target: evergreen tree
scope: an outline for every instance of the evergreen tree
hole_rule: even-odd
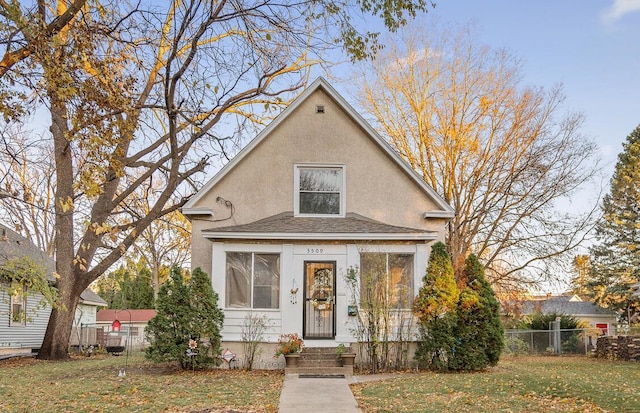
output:
[[[454,331],[456,324],[456,310],[459,294],[450,257],[443,243],[437,242],[432,248],[428,263],[427,272],[423,278],[423,284],[414,302],[413,310],[419,321],[419,339],[415,357],[419,364],[433,370],[448,370],[450,360],[455,343]]]
[[[551,323],[560,317],[560,330],[573,330],[588,327],[588,324],[585,325],[572,315],[559,314],[555,312],[544,314],[540,312],[536,312],[530,316],[530,319],[526,327],[532,330],[550,330]]]
[[[156,362],[177,361],[184,368],[200,368],[219,363],[218,355],[220,351],[220,330],[222,326],[223,318],[221,310],[217,308],[217,296],[212,289],[207,275],[199,268],[195,270],[190,281],[187,285],[182,275],[182,268],[174,267],[171,271],[169,280],[161,286],[156,303],[156,316],[149,322],[146,332],[150,345],[146,350],[146,357]]]
[[[531,315],[526,327],[532,330],[552,330],[552,323],[560,318],[560,332],[562,352],[577,353],[579,344],[581,339],[578,329],[588,328],[589,324],[581,321],[572,315],[567,315],[555,312],[545,313],[537,312]],[[549,341],[546,340],[542,343],[535,339],[533,342],[534,348],[538,346],[538,350],[544,350]]]
[[[109,309],[147,309],[154,308],[154,303],[153,290],[151,276],[151,271],[144,261],[140,260],[136,262],[127,259],[126,264],[100,278],[97,283],[98,295],[107,301]]]
[[[189,281],[191,307],[195,314],[195,328],[202,337],[206,337],[207,348],[208,354],[215,358],[221,353],[221,330],[224,318],[224,314],[218,306],[218,294],[213,291],[211,281],[206,273],[198,267],[193,272]]]
[[[500,317],[500,306],[490,285],[487,281],[484,274],[484,268],[475,255],[471,254],[466,260],[463,272],[467,284],[460,294],[459,298],[455,333],[456,341],[455,351],[449,366],[455,370],[481,370],[490,365],[496,365],[504,345],[504,331]]]
[[[619,313],[622,317],[627,319],[640,309],[640,300],[632,295],[634,291],[631,285],[640,281],[640,124],[628,137],[618,158],[611,184],[610,193],[603,198],[603,215],[596,228],[596,233],[599,243],[590,250],[592,263],[589,286],[592,296],[598,303]]]

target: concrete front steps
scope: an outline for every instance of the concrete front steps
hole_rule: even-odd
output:
[[[285,374],[293,374],[314,376],[327,377],[335,376],[340,377],[353,376],[353,365],[343,366],[341,357],[337,353],[335,347],[331,347],[315,348],[305,347],[300,354],[297,367],[285,367]]]

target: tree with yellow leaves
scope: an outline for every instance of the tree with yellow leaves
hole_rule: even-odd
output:
[[[503,50],[493,50],[478,43],[472,29],[466,28],[456,31],[440,30],[434,24],[426,30],[413,27],[391,40],[373,63],[364,65],[359,87],[362,104],[375,118],[375,125],[400,154],[457,212],[448,225],[447,244],[457,277],[461,278],[465,258],[473,251],[486,268],[489,279],[503,289],[517,288],[536,281],[539,276],[552,276],[558,273],[555,266],[578,246],[593,223],[593,207],[578,215],[561,214],[554,209],[558,200],[569,196],[594,176],[597,150],[594,144],[579,133],[583,118],[576,113],[560,114],[563,97],[559,88],[548,90],[523,86],[521,64],[515,56]]]
[[[62,306],[53,309],[39,356],[44,359],[67,359],[69,334],[80,293],[122,257],[154,220],[179,210],[200,183],[205,166],[219,156],[223,162],[237,135],[236,125],[261,122],[277,114],[288,98],[306,84],[310,68],[324,49],[339,44],[354,60],[370,57],[379,49],[376,33],[359,33],[349,19],[353,11],[380,17],[388,29],[395,30],[418,12],[425,11],[432,4],[425,0],[336,2],[311,0],[293,3],[274,1],[181,1],[158,3],[68,1],[0,2],[0,35],[5,49],[0,67],[0,112],[6,122],[24,122],[29,113],[49,114],[44,138],[50,141],[55,165],[54,224],[57,285]],[[145,188],[158,187],[146,214],[126,214],[127,207]]]

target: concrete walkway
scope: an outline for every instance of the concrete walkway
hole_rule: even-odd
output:
[[[348,376],[344,378],[300,378],[298,374],[286,374],[279,402],[279,413],[298,413],[302,410],[306,413],[330,413],[335,412],[356,413],[361,412],[348,384],[388,379],[400,376],[399,374],[382,374],[358,376]]]
[[[330,413],[335,412],[354,413],[361,412],[353,395],[348,385],[354,378],[301,378],[296,374],[286,374],[279,402],[279,413],[298,413],[303,410],[306,413]]]

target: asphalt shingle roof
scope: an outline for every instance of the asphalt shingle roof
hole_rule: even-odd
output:
[[[592,302],[584,301],[571,301],[564,297],[552,297],[545,300],[538,300],[524,301],[522,307],[522,312],[525,314],[530,314],[539,311],[544,314],[548,314],[553,313],[569,315],[613,315],[613,312]]]
[[[16,257],[30,257],[40,265],[44,265],[47,271],[47,279],[51,282],[55,282],[55,278],[53,274],[55,270],[55,261],[31,241],[5,226],[0,223],[0,266],[4,265],[7,261]],[[107,302],[89,289],[85,289],[81,294],[81,302],[89,302],[95,304],[107,306]]]
[[[126,322],[147,322],[156,315],[156,309],[125,309],[121,310],[109,309],[103,309],[97,312],[96,319],[97,322],[111,322],[117,319]]]
[[[47,279],[50,281],[55,281],[53,274],[55,270],[55,261],[33,243],[26,238],[5,226],[0,223],[0,265],[4,265],[8,260],[18,257],[30,257],[38,264],[45,266],[47,271]]]
[[[363,234],[367,233],[376,234],[416,234],[433,233],[427,230],[388,225],[355,213],[348,213],[344,218],[302,217],[294,217],[293,212],[285,212],[246,224],[207,229],[203,232],[230,233],[283,233],[287,234],[306,233],[349,234]]]

